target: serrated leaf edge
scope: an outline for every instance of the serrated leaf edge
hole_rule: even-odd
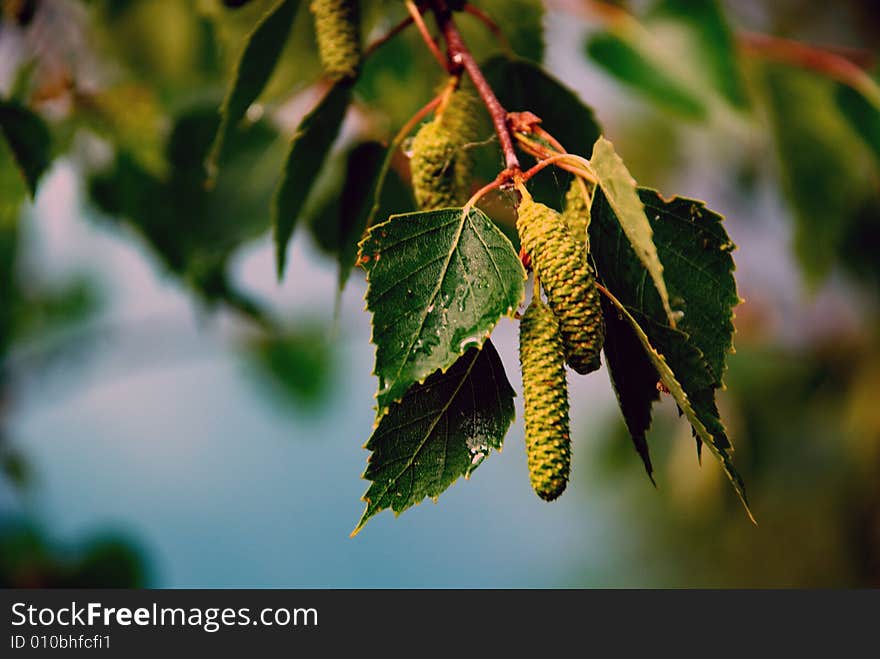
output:
[[[696,415],[686,394],[666,361],[664,356],[654,349],[644,331],[622,303],[609,291],[602,291],[632,327],[643,346],[648,356],[654,364],[663,383],[670,391],[693,429],[708,447],[715,457],[721,462],[724,472],[737,494],[750,520],[757,525],[755,518],[750,509],[742,480],[732,463],[727,452],[718,448],[715,444],[714,437]]]
[[[475,348],[474,353],[474,358],[463,375],[454,392],[440,412],[416,450],[413,455],[419,452],[424,446],[440,419],[458,395],[465,382],[470,375],[482,352],[485,343],[485,339],[479,346],[471,346],[469,349]],[[367,496],[371,487],[370,484],[361,499],[366,504],[366,508],[356,526],[349,536],[353,538],[363,529],[368,521],[378,514],[389,508],[382,508],[369,515],[370,505],[373,500]],[[411,508],[421,505],[426,499],[431,498],[426,496],[413,504],[401,510],[395,510],[392,506],[390,508],[395,518],[399,517],[402,513]],[[371,484],[375,482],[370,480],[366,477],[372,459],[374,454],[372,452],[367,461],[367,464],[360,478],[367,481]],[[491,454],[493,447],[487,445],[487,449],[486,454],[483,458],[474,468],[475,469]],[[445,492],[458,483],[461,478],[457,478],[442,491]],[[437,374],[438,372],[442,374],[448,371],[452,365],[444,369],[439,369],[431,374],[429,377]],[[513,413],[508,429],[516,419],[515,407]],[[378,416],[373,428],[374,432],[378,426],[379,419]],[[401,404],[401,401],[396,401],[388,407]],[[361,447],[366,450],[369,439]],[[503,448],[501,446],[494,451],[501,453]],[[405,468],[411,467],[412,461],[410,461]],[[390,485],[382,493],[383,496],[389,489]],[[515,391],[511,388],[514,398],[516,395]],[[466,480],[473,469],[465,476]],[[416,384],[423,384],[426,379]]]
[[[468,343],[467,348],[457,351],[457,358],[445,367],[441,367],[416,380],[397,398],[390,401],[384,407],[378,403],[379,392],[374,392],[374,398],[377,402],[376,408],[376,415],[373,425],[373,431],[387,413],[392,405],[398,403],[412,387],[423,384],[426,380],[437,372],[446,373],[469,348],[477,348],[481,351],[485,342],[491,335],[501,318],[515,318],[517,307],[521,304],[525,294],[524,289],[521,298],[518,303],[511,305],[509,312],[500,315],[498,321],[489,329],[476,335],[478,344]],[[445,209],[436,209],[436,211],[418,211],[406,213],[393,214],[385,221],[369,227],[364,236],[358,244],[359,264],[364,245],[371,237],[373,232],[382,228],[397,218],[411,215],[415,215],[446,210],[464,210],[452,207]],[[375,329],[374,320],[374,315],[370,309],[366,300],[366,294],[364,310],[370,313],[370,341],[375,347],[374,336]],[[473,210],[485,214],[480,210],[472,207],[463,218],[455,239],[452,243],[457,244],[465,223]],[[499,231],[499,235],[504,239],[514,254],[513,245],[508,237]],[[447,267],[455,250],[454,246],[450,251],[446,263]],[[523,268],[522,273],[522,281],[526,282],[527,276]],[[379,377],[375,367],[371,374]],[[437,296],[440,284],[432,295]],[[493,222],[486,216],[487,220],[494,226]],[[427,311],[422,321],[428,316]],[[408,350],[412,350],[412,343]]]
[[[606,200],[636,256],[645,268],[657,291],[671,327],[675,328],[676,320],[675,315],[670,305],[669,295],[663,276],[664,268],[653,240],[653,230],[646,214],[644,205],[638,195],[639,187],[636,181],[615,149],[611,141],[600,135],[594,145],[590,160],[597,177],[597,184],[602,190]],[[627,183],[632,185],[633,192],[641,207],[646,226],[648,231],[653,253],[645,255],[635,243],[627,224],[621,221],[621,215],[615,201],[606,189],[605,180],[595,169],[594,160],[597,148],[607,148],[609,157],[615,160],[617,165],[622,168],[628,177]],[[656,261],[657,271],[655,275],[654,266],[645,259]]]

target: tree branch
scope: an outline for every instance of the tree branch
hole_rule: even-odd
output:
[[[791,40],[758,33],[740,32],[736,37],[743,51],[767,59],[814,71],[832,79],[852,87],[866,96],[878,98],[878,90],[873,80],[852,58],[826,48],[822,48]]]
[[[463,68],[472,80],[489,113],[503,152],[507,172],[512,173],[521,171],[507,119],[507,112],[498,100],[460,34],[445,0],[435,0],[432,4],[436,20],[446,42],[449,60],[455,68]]]

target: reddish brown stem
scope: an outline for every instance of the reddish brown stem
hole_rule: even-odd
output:
[[[440,50],[429,31],[424,21],[420,10],[412,0],[406,0],[405,5],[413,21],[417,27],[423,40],[434,57],[445,70],[450,71],[450,63]]]
[[[414,22],[412,16],[408,16],[401,21],[386,33],[369,44],[364,51],[364,58],[368,57],[385,44],[396,36]]]
[[[811,70],[850,86],[861,91],[871,86],[870,78],[861,66],[848,57],[830,49],[822,48],[791,40],[758,33],[742,32],[737,35],[738,42],[744,51],[768,59]]]
[[[511,180],[511,170],[505,170],[500,173],[493,181],[485,185],[472,195],[463,208],[463,212],[466,213],[474,206],[478,203],[481,198],[491,191],[499,188],[503,185]]]
[[[539,126],[536,126],[534,131],[537,136],[543,139],[549,143],[556,150],[561,153],[566,153],[567,151],[556,138]]]
[[[506,36],[496,22],[487,14],[479,8],[474,6],[470,3],[466,3],[463,8],[465,12],[473,16],[485,25],[498,41],[507,54],[513,54],[512,46]]]
[[[555,165],[570,172],[583,179],[588,180],[592,183],[597,183],[596,179],[586,167],[581,162],[583,159],[568,153],[560,153],[546,158],[542,160],[525,172],[523,174],[520,180],[526,182],[549,165]],[[572,161],[577,162],[581,166],[564,166],[565,161]]]
[[[436,0],[432,3],[437,22],[446,42],[449,60],[454,67],[463,68],[472,80],[489,113],[504,155],[506,168],[510,171],[519,171],[520,167],[507,121],[507,112],[498,100],[460,34],[445,0]]]
[[[872,67],[876,58],[871,51],[833,46],[815,46],[796,41],[753,32],[738,31],[735,38],[744,52],[811,70],[853,87],[863,93],[880,101],[880,91],[865,71]],[[638,25],[637,20],[624,9],[600,0],[548,0],[551,5],[585,17],[597,19],[610,29],[626,30]]]

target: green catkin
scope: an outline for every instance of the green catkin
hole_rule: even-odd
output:
[[[520,322],[520,358],[523,386],[526,448],[531,484],[538,496],[547,501],[555,500],[565,490],[570,473],[571,455],[568,396],[565,367],[565,357],[557,319],[551,310],[540,301],[537,291]]]
[[[478,109],[475,98],[470,92],[458,90],[453,93],[443,111],[433,120],[422,125],[413,140],[411,166],[413,190],[419,208],[425,210],[462,206],[468,200],[473,166],[472,158],[464,147],[476,139],[477,128],[476,119]]]
[[[361,60],[361,48],[359,18],[359,0],[311,0],[310,9],[313,14],[319,54],[324,72],[331,80],[353,79],[357,77]]]
[[[559,320],[562,338],[568,365],[577,372],[583,374],[597,370],[600,365],[600,354],[604,340],[604,323],[601,310],[599,294],[592,270],[587,261],[584,245],[575,240],[558,212],[527,197],[519,204],[517,228],[524,249],[531,257],[532,265],[539,277],[547,296],[550,307]]]
[[[568,227],[571,234],[579,243],[583,242],[588,245],[588,239],[587,232],[590,220],[590,209],[584,197],[583,190],[587,183],[577,177],[572,180],[565,198],[565,204],[562,217]]]

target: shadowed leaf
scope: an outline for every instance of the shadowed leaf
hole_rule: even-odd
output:
[[[662,68],[651,55],[643,52],[640,46],[641,41],[622,37],[609,31],[592,36],[587,44],[587,53],[600,66],[623,83],[657,104],[690,119],[701,120],[707,115],[706,107],[688,88]]]
[[[413,386],[399,403],[393,404],[365,446],[372,451],[364,477],[372,483],[363,497],[368,506],[352,535],[358,533],[370,518],[382,510],[390,508],[397,514],[429,497],[437,497],[461,476],[467,476],[478,467],[492,449],[500,450],[503,438],[514,418],[513,393],[493,343],[488,339],[481,349],[471,348],[445,372],[436,372],[423,383]]]
[[[781,186],[791,205],[795,221],[795,253],[808,280],[814,284],[827,275],[841,254],[844,237],[868,199],[877,196],[875,177],[876,165],[854,129],[837,108],[834,82],[814,74],[768,63],[764,68],[768,105],[778,153]],[[872,130],[868,121],[863,130]]]
[[[39,179],[49,167],[51,143],[48,127],[40,117],[21,105],[10,101],[0,101],[0,128],[13,154],[18,167],[28,186],[31,197],[35,196]]]
[[[534,63],[520,59],[511,59],[501,56],[490,58],[483,66],[484,74],[504,107],[509,111],[530,111],[542,119],[542,127],[554,136],[568,152],[583,153],[599,138],[601,132],[591,108],[582,102],[575,93]]]
[[[718,0],[661,0],[652,10],[649,17],[649,27],[656,28],[659,21],[671,21],[684,30],[693,52],[689,63],[697,69],[694,82],[704,81],[706,85],[715,89],[733,106],[743,108],[749,104],[738,62],[738,55],[735,37]]]
[[[845,84],[838,84],[835,95],[837,105],[852,127],[873,151],[876,159],[880,162],[880,86],[876,80],[880,80],[880,70],[874,74],[874,78],[866,81],[864,93]]]
[[[248,108],[259,96],[271,75],[282,52],[290,31],[300,0],[281,0],[270,9],[260,20],[248,37],[243,51],[235,66],[232,82],[228,89],[220,110],[221,120],[208,158],[207,167],[210,179],[214,178],[218,160],[228,135],[245,115]]]
[[[663,200],[654,190],[640,189],[639,194],[652,227],[658,254],[665,266],[664,278],[674,305],[684,311],[675,330],[670,327],[660,297],[628,242],[602,190],[598,187],[592,207],[590,230],[592,253],[600,279],[615,297],[619,319],[630,324],[650,361],[609,357],[609,364],[623,413],[637,447],[650,423],[650,405],[658,397],[646,384],[659,376],[691,424],[699,446],[705,441],[722,463],[737,491],[744,497],[742,484],[730,459],[731,446],[715,405],[715,391],[721,385],[733,339],[732,309],[739,301],[733,275],[732,244],[721,224],[721,216],[707,209],[702,202],[681,198]],[[611,350],[619,351],[612,338]],[[613,312],[606,308],[606,317]]]
[[[750,519],[754,520],[747,501],[744,484],[733,464],[729,449],[719,444],[717,430],[720,425],[712,400],[711,407],[714,412],[707,420],[705,413],[701,414],[696,411],[686,387],[681,384],[667,356],[671,353],[679,357],[674,361],[680,365],[684,354],[688,355],[689,364],[695,359],[698,367],[700,355],[688,346],[686,335],[667,327],[663,327],[663,331],[667,338],[673,333],[682,336],[677,340],[667,340],[660,343],[661,347],[655,347],[636,318],[618,300],[612,299],[613,304],[623,319],[629,323],[660,378],[681,411],[691,425],[695,436],[708,446],[711,452],[718,460],[740,499]],[[679,368],[680,372],[689,373],[689,368]],[[709,421],[711,425],[706,426],[705,420]]]
[[[659,392],[657,386],[659,376],[632,327],[617,310],[612,303],[602,296],[602,305],[606,328],[605,342],[603,347],[610,376],[625,423],[636,450],[644,464],[646,472],[653,482],[653,470],[646,438],[646,434],[651,425],[653,403],[659,399]]]
[[[292,236],[301,211],[321,168],[339,131],[351,98],[351,83],[342,81],[333,85],[313,110],[305,116],[291,142],[290,149],[273,205],[273,221],[276,250],[277,273],[280,281],[284,274],[288,242]]]
[[[544,31],[543,27],[544,3],[540,0],[480,0],[477,6],[496,23],[509,42],[512,48],[517,55],[535,62],[541,62],[545,49]],[[499,45],[497,39],[486,37],[488,28],[465,13],[456,18],[466,42],[471,45],[475,56],[481,58],[491,54],[490,49],[497,52]]]

